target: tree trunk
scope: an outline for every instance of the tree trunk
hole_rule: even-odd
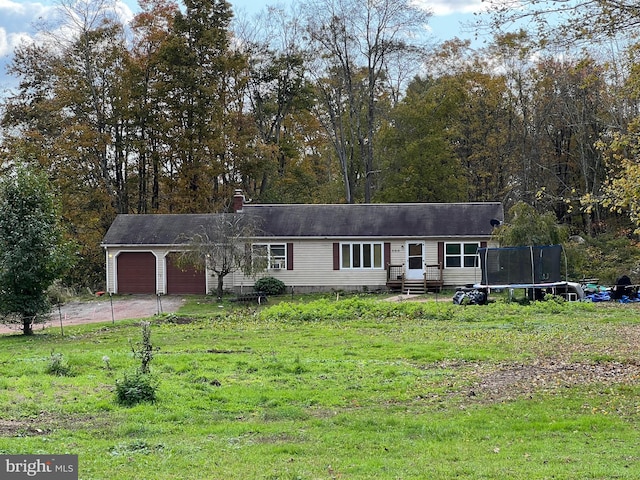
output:
[[[217,279],[217,297],[222,299],[223,293],[224,275],[220,274],[218,274]]]
[[[32,318],[30,317],[23,317],[22,321],[23,323],[23,334],[26,335],[33,335],[32,322]]]

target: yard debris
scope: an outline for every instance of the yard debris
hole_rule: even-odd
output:
[[[453,298],[453,303],[457,305],[483,305],[487,303],[487,296],[486,292],[476,289],[459,289],[455,294]]]

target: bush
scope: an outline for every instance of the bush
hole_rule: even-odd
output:
[[[286,288],[285,284],[281,281],[273,277],[264,277],[257,280],[254,285],[254,289],[265,293],[268,295],[280,295],[284,293]]]
[[[578,280],[585,278],[597,278],[600,285],[614,285],[617,278],[625,274],[629,276],[633,283],[640,283],[640,246],[637,242],[622,235],[604,234],[597,237],[584,236],[584,243],[568,243],[565,248],[568,257],[569,277]]]
[[[46,369],[46,373],[51,375],[58,376],[72,376],[74,375],[71,368],[65,360],[63,355],[60,353],[56,353],[52,352]]]
[[[153,376],[149,374],[145,374],[138,371],[132,374],[125,374],[123,379],[116,381],[116,395],[117,403],[124,406],[132,406],[144,402],[154,403],[156,400],[157,383]]]

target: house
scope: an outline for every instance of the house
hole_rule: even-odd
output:
[[[501,202],[474,203],[332,204],[247,204],[241,192],[237,190],[234,199],[234,210],[237,215],[251,215],[260,219],[262,227],[257,237],[247,240],[251,248],[267,258],[267,270],[258,276],[275,276],[297,292],[326,291],[333,289],[349,290],[410,289],[414,292],[477,283],[481,277],[477,249],[488,246],[494,226],[502,222],[504,215]],[[153,214],[149,215],[118,215],[103,239],[102,245],[106,254],[106,287],[108,292],[123,294],[203,294],[216,289],[216,279],[201,270],[191,269],[184,271],[176,266],[175,254],[187,247],[178,239],[198,229],[217,214]],[[225,277],[225,289],[238,291],[252,286],[256,279],[237,272]]]

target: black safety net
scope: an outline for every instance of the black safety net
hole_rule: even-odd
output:
[[[480,248],[479,251],[482,274],[482,285],[535,285],[562,282],[561,271],[562,245],[557,245],[543,246],[512,247],[498,248]]]

